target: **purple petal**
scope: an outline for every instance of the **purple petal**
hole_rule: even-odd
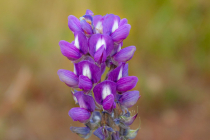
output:
[[[114,95],[112,94],[108,95],[103,101],[103,106],[104,110],[108,110],[111,109],[112,106],[114,101]]]
[[[124,77],[128,76],[128,63],[126,63],[123,68],[122,75],[122,77]]]
[[[62,40],[59,42],[60,50],[61,48],[61,53],[69,59],[71,60],[75,60],[79,59],[82,55],[77,47],[70,43],[66,41]]]
[[[115,131],[117,132],[113,132],[112,135],[112,139],[115,140],[120,140],[119,133],[119,131]]]
[[[86,122],[90,117],[91,115],[91,113],[85,109],[77,107],[73,108],[68,112],[70,113],[68,113],[71,118],[75,121],[78,121],[82,123]]]
[[[138,100],[140,98],[139,93],[139,91],[129,91],[124,93],[123,93],[120,99],[119,98],[119,103],[123,106],[127,108],[129,108],[133,106]]]
[[[86,15],[88,15],[93,16],[94,14],[91,10],[87,9],[86,11]]]
[[[73,132],[77,134],[81,137],[86,139],[89,138],[90,134],[90,129],[87,127],[70,127],[70,130]]]
[[[106,52],[103,44],[95,53],[94,58],[94,60],[100,64],[106,61]]]
[[[83,19],[88,23],[90,23],[88,24],[92,26],[93,24],[93,17],[90,15],[85,15],[79,19]]]
[[[104,45],[104,47],[106,51],[106,56],[109,56],[113,48],[113,43],[111,37],[107,35],[95,34],[93,35],[92,35],[89,41],[89,52],[92,57],[94,57],[94,56],[96,52],[100,47]]]
[[[93,32],[92,28],[90,24],[86,22],[87,21],[83,19],[83,20],[80,21],[80,24],[83,31],[86,35],[86,36],[90,36],[94,33]]]
[[[120,51],[123,44],[123,42],[122,42],[118,44],[114,44],[113,51],[112,49],[111,56],[112,56],[116,54],[116,53]]]
[[[103,17],[101,15],[97,15],[93,17],[93,24],[95,28],[95,33],[103,33],[103,24],[102,26],[103,21]]]
[[[108,126],[104,126],[104,130],[105,129],[110,132],[114,132],[113,128]]]
[[[119,26],[121,26],[128,23],[127,19],[125,18],[121,20],[120,21]]]
[[[132,58],[135,51],[136,51],[136,47],[134,46],[130,46],[128,47],[127,47],[121,50],[115,55],[113,57],[114,60],[118,62],[126,62]]]
[[[105,62],[101,64],[101,73],[102,75],[105,71],[106,67],[106,63]]]
[[[94,131],[93,134],[99,138],[101,140],[105,140],[108,135],[104,134],[103,129],[103,127],[100,127]]]
[[[74,36],[75,36],[74,46],[75,46],[79,49],[80,49],[83,54],[86,54],[88,51],[88,42],[85,35],[81,32],[75,32]]]
[[[114,101],[112,107],[113,109],[116,108],[116,103]]]
[[[113,40],[113,42],[119,43],[122,42],[126,37],[127,39],[127,37],[129,34],[131,26],[128,24],[126,24],[119,27],[119,28],[115,30],[116,31],[112,33],[111,36]]]
[[[88,91],[92,89],[92,81],[86,76],[80,75],[79,77],[79,81],[78,86],[79,88],[85,90],[83,91]]]
[[[103,34],[111,35],[109,34],[111,34],[114,21],[115,15],[113,14],[106,14],[108,15],[104,16],[103,27]]]
[[[89,95],[84,94],[82,91],[77,91],[79,92],[74,93],[74,95],[77,99],[78,102],[80,106],[80,108],[83,108],[91,112],[93,112],[95,109],[95,103],[93,97]]]
[[[89,40],[89,52],[92,57],[94,57],[94,55],[97,50],[98,49],[103,45],[105,44],[105,40],[102,41],[101,38],[101,34],[95,34],[91,36]],[[96,46],[97,44],[97,48]],[[98,42],[100,43],[97,43]]]
[[[78,31],[82,31],[80,24],[79,18],[78,20],[75,16],[71,15],[69,16],[68,17],[68,25],[71,31],[74,32]]]
[[[103,39],[105,40],[106,46],[105,45],[106,52],[106,56],[109,56],[111,53],[113,49],[113,42],[111,37],[107,35],[103,35],[102,38]]]
[[[100,68],[96,65],[90,62],[90,61],[85,60],[83,61],[82,61],[78,63],[75,64],[75,68],[77,73],[77,75],[82,75],[86,76],[91,80],[92,80],[93,83],[97,83],[101,78],[101,73]]]
[[[70,87],[77,87],[79,81],[77,76],[72,72],[67,70],[61,69],[57,71],[57,73],[61,81],[63,82]]]
[[[108,74],[108,80],[110,80],[116,82],[121,78],[122,78],[123,65],[121,65],[119,66],[113,70]]]
[[[136,85],[138,81],[138,78],[134,76],[126,76],[128,77],[123,77],[117,81],[117,91],[121,92],[125,92],[134,88]]]
[[[115,98],[116,94],[116,83],[115,83],[112,81],[106,80],[96,85],[93,90],[95,99],[97,103],[100,103],[98,104],[103,105],[103,101],[108,95],[113,94]]]

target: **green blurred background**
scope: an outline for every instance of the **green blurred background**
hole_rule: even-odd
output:
[[[73,64],[62,55],[58,44],[59,40],[65,40],[70,42],[74,39],[73,34],[69,29],[67,23],[67,19],[68,15],[74,15],[78,18],[85,14],[86,9],[90,9],[96,14],[104,15],[108,13],[112,13],[118,15],[122,18],[127,18],[132,27],[129,36],[124,42],[124,47],[134,45],[138,48],[133,57],[129,62],[129,74],[137,76],[139,81],[135,89],[140,91],[141,97],[136,106],[130,109],[139,112],[140,119],[137,119],[131,128],[136,129],[141,121],[141,128],[136,139],[147,140],[206,140],[210,138],[210,93],[210,1],[206,0],[129,0],[61,0],[57,1],[53,0],[1,0],[0,3],[0,111],[0,140],[80,140],[79,136],[73,133],[69,129],[70,126],[82,126],[80,123],[72,121],[68,114],[69,109],[75,106],[74,102],[70,93],[70,88],[60,81],[57,75],[57,69],[64,69],[73,70]],[[90,139],[97,139],[93,135]]]

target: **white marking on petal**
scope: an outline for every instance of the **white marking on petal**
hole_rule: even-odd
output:
[[[103,29],[102,22],[100,21],[96,24],[95,29],[96,27],[96,33],[102,33]]]
[[[78,103],[77,99],[73,94],[73,98],[75,102],[76,105]]]
[[[104,45],[105,50],[106,48],[106,43],[104,38],[102,38],[102,45]]]
[[[73,71],[76,76],[77,74],[77,72],[75,66],[74,67],[74,71]]]
[[[107,96],[111,94],[111,91],[109,85],[104,85],[102,93],[102,99],[104,100]]]
[[[104,38],[99,38],[96,44],[96,52],[103,44],[105,49],[106,49],[106,43]]]
[[[80,49],[78,37],[78,34],[75,38],[74,46],[75,45],[78,49]]]
[[[88,65],[85,65],[83,69],[83,75],[89,77],[87,78],[91,79],[91,73],[90,69]]]
[[[122,46],[120,45],[122,44],[119,44],[117,52],[119,52],[120,51]]]
[[[118,81],[121,77],[122,79],[122,73],[123,67],[121,67],[118,77]]]
[[[119,21],[115,20],[112,28],[112,32],[114,32],[117,28],[118,30],[118,22]]]

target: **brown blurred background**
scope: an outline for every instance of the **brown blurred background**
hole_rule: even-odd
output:
[[[210,59],[210,1],[206,0],[131,0],[58,0],[1,0],[0,3],[0,111],[0,140],[80,140],[79,136],[73,133],[69,129],[70,126],[82,126],[80,123],[72,121],[68,114],[69,109],[75,106],[74,102],[70,93],[70,88],[60,81],[57,75],[57,69],[64,69],[73,70],[73,64],[63,56],[58,45],[59,40],[65,40],[70,42],[74,39],[73,34],[69,29],[67,23],[67,19],[68,15],[74,15],[78,18],[85,14],[86,9],[90,9],[96,14],[104,15],[108,13],[112,13],[118,15],[122,18],[127,18],[132,27],[129,36],[124,42],[124,47],[131,45],[135,45],[137,49],[133,58],[129,62],[129,74],[137,76],[139,81],[135,89],[140,91],[141,97],[137,104],[131,110],[138,110],[141,121],[141,128],[136,138],[142,140],[206,140],[210,139]],[[136,129],[140,122],[138,118],[130,128]],[[89,139],[97,139],[94,135]]]

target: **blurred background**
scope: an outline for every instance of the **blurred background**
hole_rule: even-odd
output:
[[[70,93],[70,88],[60,81],[57,74],[57,69],[64,69],[73,70],[73,64],[62,55],[58,43],[62,39],[70,42],[74,39],[73,34],[68,28],[67,19],[68,15],[74,15],[78,18],[85,14],[86,8],[91,10],[96,14],[104,15],[108,13],[112,13],[118,15],[122,18],[127,18],[131,28],[130,34],[124,42],[124,47],[134,45],[138,48],[133,57],[129,62],[129,75],[133,75],[138,77],[139,81],[135,89],[140,91],[141,97],[136,105],[131,109],[139,112],[140,119],[137,119],[131,128],[136,129],[141,121],[141,129],[135,139],[146,140],[205,140],[210,139],[210,55],[210,1],[206,0],[134,0],[130,1],[126,0],[58,0],[1,0],[0,3],[0,111],[0,140],[80,140],[81,138],[69,130],[69,126],[82,126],[79,122],[73,122],[68,115],[68,111],[75,106],[74,102]],[[89,139],[97,139],[94,135]]]

